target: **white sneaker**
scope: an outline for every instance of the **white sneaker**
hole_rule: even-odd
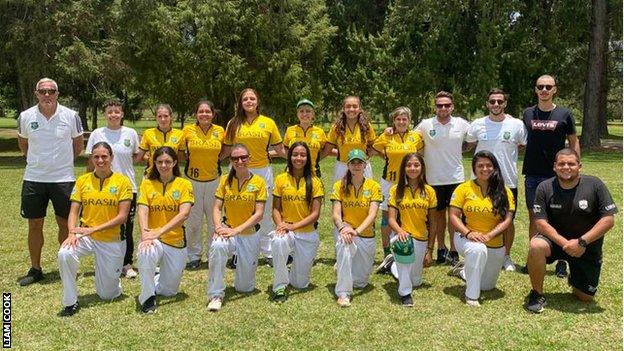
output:
[[[480,304],[478,300],[474,300],[472,299],[466,298],[466,305],[473,307],[480,307]]]
[[[137,277],[138,275],[138,274],[133,268],[131,264],[130,264],[123,266],[122,273],[126,278],[130,279],[133,279]]]
[[[218,311],[221,309],[222,305],[222,298],[220,297],[215,297],[210,300],[210,301],[207,308],[208,308],[209,311]]]
[[[383,274],[381,273],[386,273],[390,271],[390,268],[394,260],[393,254],[387,254],[380,264],[376,269],[376,273]]]
[[[451,268],[451,275],[458,277],[464,281],[466,281],[464,266],[464,262],[460,262]]]
[[[512,260],[510,255],[506,255],[503,264],[502,269],[506,271],[515,271],[515,265],[513,261]]]
[[[337,299],[337,304],[341,307],[348,307],[351,305],[350,300],[351,299],[347,296],[342,296]]]

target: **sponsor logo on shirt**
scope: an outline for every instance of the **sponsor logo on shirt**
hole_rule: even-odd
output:
[[[367,198],[371,197],[371,191],[367,189],[363,191],[363,197]]]
[[[551,203],[549,207],[555,209],[562,209],[562,205],[560,204],[553,204]]]
[[[215,130],[212,134],[212,135],[214,138],[218,138],[219,137],[219,133],[216,131]]]
[[[176,143],[178,142],[178,138],[174,136],[171,137],[171,141],[172,143]]]
[[[266,126],[265,123],[261,122],[260,124],[259,122],[259,127],[263,129],[265,129]]]
[[[249,192],[253,192],[257,190],[258,188],[253,184],[248,184],[246,188],[246,191]]]
[[[38,122],[31,122],[30,125],[31,130],[35,130],[39,128],[39,126]]]
[[[532,130],[552,131],[555,130],[558,124],[558,121],[550,121],[536,120],[532,120],[531,122],[531,126]]]
[[[588,207],[588,201],[586,200],[579,200],[579,208],[583,210],[587,209]]]

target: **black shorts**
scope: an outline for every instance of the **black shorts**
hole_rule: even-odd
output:
[[[559,246],[546,237],[540,234],[539,233],[536,237],[548,242],[551,250],[551,254],[547,259],[547,263],[550,264],[558,260],[563,260],[567,261],[570,267],[570,274],[567,282],[573,287],[588,295],[594,296],[597,290],[601,270],[602,260],[601,258],[589,257],[585,257],[586,255],[579,257],[571,257]]]
[[[515,211],[513,212],[512,219],[515,219],[516,214],[518,210],[518,189],[516,188],[510,188],[510,190],[512,193],[514,197],[514,205]]]
[[[24,180],[23,182],[21,196],[21,217],[31,219],[44,218],[47,211],[48,202],[51,200],[54,208],[55,215],[67,219],[70,211],[70,196],[75,182],[49,183],[35,182]]]
[[[445,209],[449,206],[451,197],[453,193],[456,188],[460,183],[457,184],[439,185],[432,186],[436,194],[437,201],[437,205],[436,210],[440,211]]]

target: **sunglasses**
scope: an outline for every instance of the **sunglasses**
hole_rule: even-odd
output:
[[[232,162],[236,162],[240,161],[241,162],[245,162],[249,159],[249,155],[244,155],[240,156],[230,156],[231,163]]]
[[[491,105],[495,105],[498,104],[499,106],[504,104],[505,102],[505,100],[501,100],[493,99],[491,100],[490,100],[487,102]]]
[[[448,109],[452,107],[452,104],[450,103],[448,104],[435,104],[436,108],[440,109],[444,108]]]
[[[537,90],[541,91],[542,90],[546,89],[548,91],[552,90],[555,86],[553,85],[536,85]]]
[[[56,94],[57,90],[55,89],[37,89],[37,93],[41,95],[52,95]]]

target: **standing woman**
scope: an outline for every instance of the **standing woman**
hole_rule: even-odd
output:
[[[338,149],[338,154],[334,169],[334,182],[343,178],[347,171],[347,159],[351,150],[358,149],[365,151],[369,150],[373,143],[376,137],[375,132],[366,115],[362,109],[359,97],[355,96],[349,96],[344,99],[341,113],[339,117],[333,124],[329,133],[328,140],[321,155],[321,158],[329,154],[334,147]],[[372,178],[372,169],[370,163],[366,162],[364,177]]]
[[[95,278],[96,292],[101,299],[112,300],[122,293],[119,273],[123,263],[125,249],[124,232],[121,226],[126,220],[132,198],[132,186],[126,176],[112,171],[113,152],[111,146],[105,142],[97,142],[91,150],[91,161],[94,166],[94,172],[87,173],[78,178],[71,195],[71,206],[68,221],[69,234],[58,252],[59,269],[63,287],[63,309],[60,313],[61,316],[70,316],[78,312],[78,293],[76,279],[81,257],[95,254]]]
[[[106,127],[97,128],[90,134],[85,152],[86,155],[90,155],[94,145],[103,141],[108,143],[114,152],[115,156],[112,160],[112,171],[122,174],[129,178],[132,186],[132,198],[129,211],[126,222],[121,226],[124,233],[126,244],[125,254],[122,271],[123,275],[130,279],[134,278],[138,275],[132,266],[134,251],[134,243],[133,239],[134,219],[136,210],[137,188],[133,163],[142,160],[139,156],[139,140],[137,132],[133,129],[121,125],[124,115],[123,107],[120,101],[114,100],[109,100],[104,103],[104,113],[107,124]],[[95,168],[92,157],[87,164],[87,172],[92,172]]]
[[[188,269],[196,269],[200,267],[204,241],[202,237],[202,233],[204,218],[206,218],[209,233],[207,246],[209,249],[214,229],[214,224],[212,220],[212,213],[215,193],[221,173],[219,158],[223,143],[224,131],[222,127],[212,123],[215,116],[214,106],[212,102],[202,99],[196,106],[195,112],[197,123],[185,126],[183,131],[187,162],[185,168],[185,173],[192,183],[195,201],[186,224],[187,232]]]
[[[414,131],[409,129],[411,121],[411,110],[407,107],[402,106],[395,109],[390,115],[392,121],[391,134],[382,133],[375,141],[373,147],[374,152],[385,159],[385,163],[381,180],[381,186],[384,199],[380,206],[382,213],[381,229],[384,257],[390,257],[390,236],[391,230],[388,224],[388,201],[390,188],[397,183],[399,173],[402,171],[401,164],[406,154],[417,152],[421,153],[424,147],[421,135]]]
[[[258,223],[262,220],[267,194],[265,182],[261,177],[251,172],[248,166],[250,162],[250,152],[244,144],[234,144],[231,149],[230,161],[232,165],[228,175],[222,176],[216,191],[213,212],[213,220],[216,226],[209,254],[209,276],[207,289],[208,301],[208,308],[211,312],[220,310],[225,296],[225,274],[226,262],[229,256],[235,253],[237,258],[234,285],[237,292],[250,292],[254,290],[256,285],[256,274],[260,241]]]
[[[288,127],[285,133],[283,143],[286,149],[289,149],[294,142],[302,141],[306,143],[310,151],[309,159],[311,158],[312,169],[316,176],[320,177],[320,169],[319,164],[321,151],[322,151],[327,140],[326,134],[322,128],[313,125],[315,114],[315,106],[311,100],[303,99],[297,103],[297,116],[299,124]]]
[[[319,233],[317,228],[324,191],[322,181],[313,174],[310,151],[306,143],[302,141],[295,141],[288,150],[287,171],[277,176],[273,193],[273,219],[276,226],[271,244],[274,267],[273,291],[275,302],[283,302],[287,299],[286,288],[289,284],[298,289],[303,289],[308,286],[310,273],[319,245]],[[293,262],[289,273],[287,267],[288,256],[293,251]]]
[[[159,148],[163,146],[167,146],[173,149],[178,155],[178,159],[184,159],[185,146],[183,140],[183,131],[172,127],[172,110],[169,104],[159,104],[156,108],[156,115],[157,127],[148,129],[142,134],[138,157],[141,161],[147,156],[147,166],[144,174],[149,174],[153,164],[153,153]]]
[[[366,166],[366,154],[361,149],[353,149],[348,156],[347,162],[348,169],[343,179],[334,184],[331,198],[333,205],[333,220],[340,237],[336,240],[337,262],[337,281],[335,289],[338,305],[342,307],[348,307],[354,287],[362,288],[368,285],[369,277],[372,270],[375,254],[374,222],[382,197],[380,185],[373,180],[364,176],[364,170]]]
[[[273,119],[259,113],[259,95],[255,90],[248,88],[241,92],[236,108],[235,115],[227,124],[224,145],[224,154],[228,155],[233,144],[239,143],[245,145],[249,151],[249,158],[248,166],[250,171],[265,180],[268,192],[266,201],[270,203],[272,196],[272,189],[274,181],[272,168],[270,162],[269,151],[274,151],[277,156],[285,158],[285,152],[280,133]],[[271,238],[267,235],[272,229],[270,206],[266,206],[259,232],[261,253],[268,259],[269,265],[272,265],[270,253],[270,244]]]
[[[494,289],[504,260],[505,252],[502,233],[510,226],[515,209],[513,198],[510,188],[506,187],[497,161],[494,155],[488,151],[478,151],[472,159],[472,169],[477,179],[467,181],[459,185],[453,193],[450,204],[449,214],[452,224],[456,229],[454,237],[455,245],[459,252],[465,259],[465,264],[463,268],[455,267],[453,271],[466,281],[466,303],[471,306],[479,306],[480,291]]]
[[[432,262],[432,252],[435,239],[434,230],[430,229],[435,225],[433,211],[437,205],[436,195],[434,189],[426,183],[425,174],[425,164],[422,156],[417,153],[409,153],[403,157],[400,168],[398,183],[390,188],[389,209],[389,227],[397,234],[391,241],[407,243],[413,247],[414,257],[413,263],[406,264],[397,261],[393,263],[396,267],[399,282],[398,293],[403,306],[413,306],[411,294],[413,288],[421,285],[423,268],[429,266]]]
[[[139,297],[142,313],[153,313],[156,309],[156,294],[164,296],[172,296],[177,294],[187,256],[184,222],[188,217],[194,201],[192,186],[189,181],[181,177],[178,165],[177,153],[172,147],[164,146],[155,150],[152,155],[152,161],[154,165],[141,184],[139,193],[138,206],[139,225],[141,230],[142,240],[138,247],[138,262],[141,284],[141,292]],[[156,266],[160,267],[159,274],[155,276]]]

